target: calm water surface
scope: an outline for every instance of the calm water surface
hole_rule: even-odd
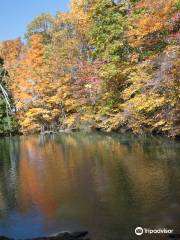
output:
[[[73,231],[78,230],[88,230],[94,240],[131,240],[136,239],[134,232],[135,227],[140,226],[150,228],[170,228],[180,233],[180,143],[159,137],[139,138],[131,135],[105,134],[93,134],[73,133],[42,137],[37,136],[8,138],[0,139],[0,235],[21,239],[41,236],[65,230]]]

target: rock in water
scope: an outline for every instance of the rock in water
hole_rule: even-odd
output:
[[[84,231],[80,232],[75,232],[71,233],[67,232],[57,234],[56,237],[58,237],[63,240],[72,240],[70,239],[74,240],[77,239],[77,240],[79,239],[80,240],[84,238],[88,233],[87,231]]]
[[[2,236],[0,236],[0,240],[12,240],[12,239]]]

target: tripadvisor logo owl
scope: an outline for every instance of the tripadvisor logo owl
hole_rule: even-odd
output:
[[[137,227],[135,230],[135,234],[139,236],[143,234],[143,228],[141,227]]]

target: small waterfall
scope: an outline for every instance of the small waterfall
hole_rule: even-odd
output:
[[[0,82],[0,88],[3,94],[5,102],[6,102],[6,106],[7,106],[10,112],[12,112],[12,109],[10,104],[9,97],[7,92],[4,88]]]
[[[9,97],[7,92],[3,86],[1,82],[0,84],[0,90],[2,93],[3,97],[5,101],[6,106],[6,110],[7,122],[10,134],[11,137],[11,122],[9,114],[11,114],[13,112],[11,106]],[[4,76],[0,76],[1,77],[0,79],[2,82],[3,78],[5,78],[5,74]]]

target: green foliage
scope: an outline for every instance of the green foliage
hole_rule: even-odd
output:
[[[147,14],[149,11],[149,9],[144,7],[142,8],[137,9],[134,11],[134,15],[138,17],[140,15]]]
[[[107,63],[102,66],[100,71],[100,75],[104,82],[103,86],[106,91],[110,91],[109,90],[113,92],[113,96],[117,96],[116,100],[119,99],[119,94],[117,94],[122,88],[123,85],[126,78],[126,73],[124,70],[126,67],[131,50],[132,50],[125,36],[125,32],[128,30],[129,26],[128,15],[127,13],[130,7],[130,3],[126,2],[118,4],[114,4],[110,1],[103,0],[98,2],[96,9],[94,9],[90,15],[92,26],[90,33],[91,38],[94,51],[93,54],[95,58],[99,58]]]
[[[38,16],[28,25],[27,29],[27,33],[25,35],[26,39],[29,41],[32,35],[37,34],[42,34],[44,41],[45,44],[49,43],[51,39],[51,30],[53,26],[54,20],[54,18],[48,13],[44,13]]]
[[[5,98],[2,92],[2,90],[0,87],[0,135],[6,135],[17,132],[18,130],[18,126],[14,116],[10,113],[8,108],[7,103],[5,100]],[[2,84],[7,87],[7,84],[5,79],[7,75],[7,73],[3,67],[3,61],[1,61],[0,74],[0,82],[1,86]]]
[[[5,102],[1,97],[0,99],[0,135],[9,135],[11,132],[11,134],[19,132],[18,131],[18,126],[17,121],[16,121],[14,116],[12,115],[7,115],[6,103]]]
[[[177,12],[178,11],[180,10],[180,0],[177,0],[175,3],[174,8]]]
[[[91,35],[93,44],[95,50],[94,54],[99,57],[100,55],[104,59],[108,61],[116,61],[114,62],[120,61],[123,57],[123,59],[127,57],[128,52],[126,44],[127,44],[126,40],[123,37],[124,32],[128,29],[128,19],[125,13],[126,9],[124,5],[114,5],[109,1],[102,0],[98,5],[96,9],[93,13],[91,17],[93,23],[93,27],[91,31]]]

